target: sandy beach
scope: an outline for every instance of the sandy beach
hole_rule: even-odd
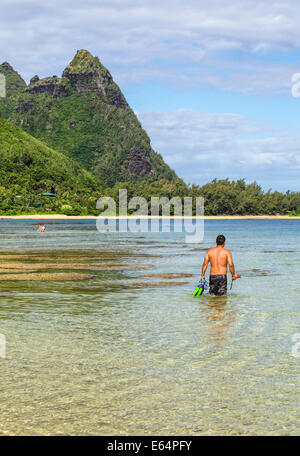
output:
[[[259,219],[266,220],[281,220],[300,219],[300,217],[293,216],[273,215],[248,215],[244,216],[236,215],[231,216],[225,215],[218,215],[220,216],[188,217],[176,217],[172,216],[168,217],[164,216],[139,216],[136,218],[143,219],[179,219],[183,218],[187,219],[191,218],[196,219],[215,220],[221,219],[234,220],[250,219],[259,220]],[[88,219],[95,220],[99,217],[97,216],[68,216],[60,214],[32,214],[28,215],[24,215],[12,216],[0,215],[0,219],[16,219],[25,220],[29,219],[36,220],[48,220],[52,219],[75,220],[84,220]],[[113,218],[122,219],[133,218],[133,216],[104,216],[104,218],[115,219]]]

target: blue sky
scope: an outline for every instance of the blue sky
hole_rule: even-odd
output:
[[[110,71],[149,134],[153,146],[186,182],[203,184],[214,178],[245,178],[249,182],[255,180],[265,189],[299,190],[300,152],[300,99],[291,95],[292,74],[300,72],[300,4],[294,1],[224,0],[201,1],[157,0],[145,1],[129,0],[43,1],[0,0],[0,60],[9,62],[27,81],[36,73],[41,77],[61,73],[78,49],[87,49],[99,58]]]

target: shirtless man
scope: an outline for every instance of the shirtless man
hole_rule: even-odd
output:
[[[224,248],[225,244],[225,235],[218,235],[216,239],[216,247],[209,249],[206,254],[204,260],[202,268],[202,272],[201,281],[203,281],[205,277],[205,273],[210,262],[211,266],[209,284],[209,294],[216,296],[221,296],[226,295],[227,291],[227,265],[229,265],[229,268],[232,275],[232,280],[236,280],[234,262],[233,264],[232,256],[230,251]]]

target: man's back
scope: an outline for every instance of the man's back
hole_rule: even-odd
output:
[[[211,275],[220,274],[227,274],[227,265],[230,261],[231,255],[230,251],[226,249],[219,246],[209,249],[207,253],[209,261],[211,265],[210,273]]]

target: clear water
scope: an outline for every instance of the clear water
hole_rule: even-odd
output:
[[[182,233],[99,234],[93,221],[49,225],[45,235],[38,234],[32,221],[0,221],[1,251],[35,251],[128,252],[134,256],[117,261],[139,265],[150,264],[154,267],[148,270],[96,271],[91,279],[81,282],[1,282],[0,309],[0,332],[6,336],[7,343],[6,358],[0,359],[1,371],[0,405],[1,409],[0,433],[19,435],[91,435],[246,435],[299,435],[299,378],[300,358],[292,356],[292,335],[300,331],[300,255],[300,220],[213,220],[205,222],[205,238],[202,245],[186,244]],[[213,244],[220,231],[226,235],[238,271],[242,275],[225,298],[212,298],[207,293],[198,299],[192,296],[201,268],[204,250]],[[131,282],[169,280],[138,278],[143,273],[180,272],[196,274],[192,277],[174,280],[189,282],[182,286],[137,288],[128,286]]]

